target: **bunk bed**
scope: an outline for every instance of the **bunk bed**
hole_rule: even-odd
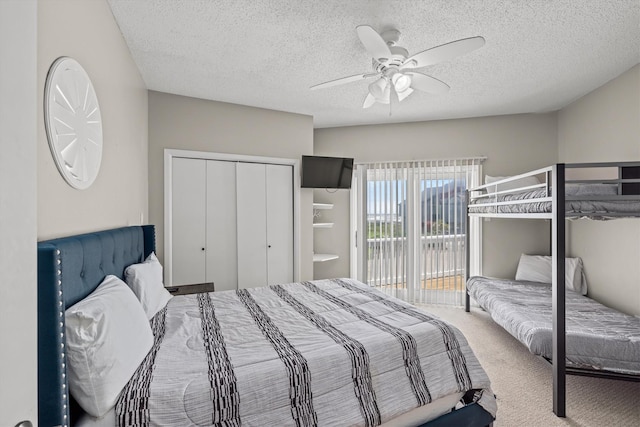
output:
[[[469,313],[471,292],[481,307],[489,312],[496,321],[529,348],[533,353],[541,355],[551,362],[553,378],[553,412],[559,417],[566,417],[566,375],[570,374],[640,381],[640,350],[639,319],[607,308],[592,310],[593,315],[610,316],[630,324],[620,326],[615,332],[628,333],[626,338],[633,348],[625,350],[631,363],[622,363],[606,369],[595,369],[588,363],[567,365],[567,312],[571,312],[588,298],[565,288],[566,257],[565,238],[566,219],[582,219],[608,220],[619,218],[640,218],[640,162],[593,163],[557,164],[514,176],[494,179],[467,191],[466,252],[468,266],[470,259],[469,229],[471,218],[545,219],[551,221],[551,249],[552,281],[550,289],[544,290],[547,307],[542,307],[540,297],[528,300],[538,305],[538,313],[526,313],[526,298],[541,291],[540,283],[499,280],[494,290],[498,303],[492,304],[482,292],[488,292],[484,286],[489,281],[481,277],[470,278],[467,270],[467,289],[464,308]],[[586,176],[591,177],[602,168],[617,170],[617,178],[582,179]],[[576,322],[570,319],[569,342],[573,351],[577,335],[589,335],[574,328]],[[490,311],[500,304],[502,312],[496,316]],[[608,338],[605,332],[598,338],[605,343]],[[550,357],[545,354],[543,347],[550,351]],[[551,318],[551,332],[548,321],[549,313]],[[548,304],[549,296],[552,300],[550,310]],[[547,342],[535,342],[542,339]]]
[[[38,242],[38,418],[41,426],[252,425],[367,425],[438,427],[451,426],[484,427],[492,424],[497,407],[487,376],[459,330],[404,302],[390,298],[351,278],[276,285],[269,287],[174,296],[168,300],[149,298],[159,292],[161,272],[128,291],[129,267],[143,270],[148,262],[157,273],[154,225],[120,228]],[[139,366],[133,359],[133,353],[141,353]],[[86,352],[77,348],[86,337]],[[100,324],[90,321],[95,312]],[[125,364],[136,372],[125,372]],[[155,309],[147,313],[151,301]]]

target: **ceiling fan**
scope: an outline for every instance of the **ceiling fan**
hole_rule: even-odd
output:
[[[325,88],[375,77],[379,78],[369,85],[369,91],[364,100],[363,108],[369,108],[375,103],[390,104],[392,96],[397,98],[399,102],[407,98],[415,89],[434,94],[446,93],[450,88],[447,84],[433,77],[411,70],[449,60],[477,49],[484,45],[485,39],[480,36],[472,37],[458,40],[434,47],[413,55],[409,56],[407,50],[396,45],[400,37],[400,32],[394,29],[388,30],[380,34],[369,25],[361,25],[356,28],[358,36],[367,51],[373,58],[373,72],[360,74],[341,78],[312,86],[311,90]]]

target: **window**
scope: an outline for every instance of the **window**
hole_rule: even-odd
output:
[[[468,159],[357,164],[355,184],[352,193],[356,209],[355,228],[364,232],[356,234],[356,277],[361,280],[391,295],[413,302],[453,304],[459,305],[463,304],[466,266],[466,188],[480,183],[482,158]],[[479,246],[479,228],[471,223],[471,244]],[[470,265],[472,274],[479,274],[479,256],[475,256]],[[473,250],[473,254],[479,254],[479,250]]]

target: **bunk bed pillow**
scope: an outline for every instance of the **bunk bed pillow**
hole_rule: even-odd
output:
[[[152,252],[143,263],[134,264],[126,268],[125,273],[125,279],[128,285],[133,291],[142,305],[142,306],[149,320],[159,311],[164,308],[172,296],[165,288],[163,282],[163,270],[161,265],[154,252]]]
[[[529,176],[521,178],[505,183],[497,184],[495,189],[489,187],[490,192],[497,191],[502,191],[511,190],[534,185],[540,184],[540,181],[534,176]],[[493,184],[494,182],[509,178],[511,176],[497,176],[495,177],[487,175],[485,177],[485,184]]]
[[[538,282],[552,284],[552,256],[543,256],[522,254],[518,266],[516,273],[515,280]],[[565,258],[565,287],[582,295],[587,295],[587,283],[583,268],[583,264],[581,258]]]
[[[66,350],[68,365],[68,380],[70,391],[85,412],[95,417],[102,417],[114,406],[120,393],[153,345],[153,335],[150,324],[142,307],[129,287],[116,276],[109,275],[103,281],[90,295],[65,311]]]

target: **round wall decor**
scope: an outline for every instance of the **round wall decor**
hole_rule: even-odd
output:
[[[101,113],[94,87],[87,73],[77,61],[68,57],[61,57],[56,60],[49,69],[45,85],[44,104],[44,114],[46,133],[51,152],[60,173],[71,186],[78,189],[86,189],[94,182],[100,169],[103,141]]]

